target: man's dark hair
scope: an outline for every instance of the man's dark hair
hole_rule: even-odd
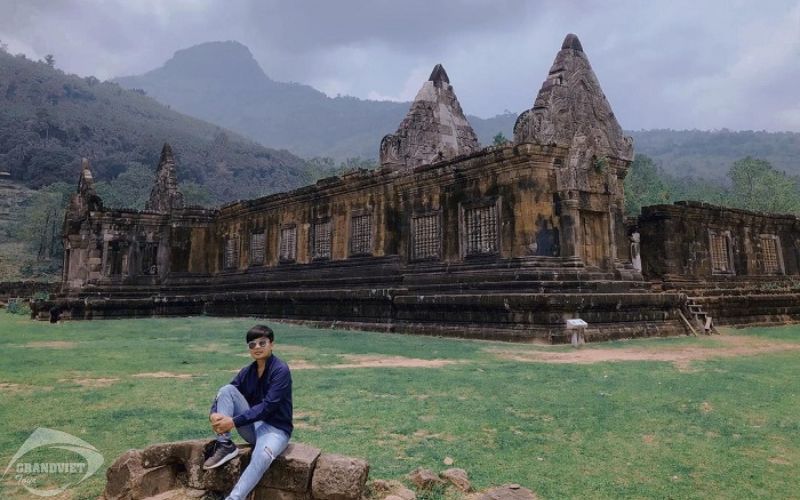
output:
[[[259,338],[266,337],[270,340],[270,342],[274,341],[274,334],[273,330],[269,327],[265,325],[255,325],[247,331],[246,339],[246,343]]]

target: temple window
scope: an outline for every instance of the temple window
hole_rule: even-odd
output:
[[[351,217],[351,223],[350,254],[354,256],[361,255],[370,255],[372,252],[372,230],[371,223],[372,219],[371,214],[359,214]]]
[[[464,245],[464,250],[465,256],[496,254],[498,251],[498,230],[497,203],[492,203],[463,209],[463,227],[462,234]]]
[[[293,262],[296,260],[297,238],[296,239],[297,231],[297,226],[293,224],[291,225],[285,226],[281,229],[280,238],[279,258],[281,262]]]
[[[250,265],[255,266],[260,266],[264,264],[265,258],[265,233],[252,233],[250,240]]]
[[[111,276],[117,276],[123,274],[123,270],[125,258],[125,245],[120,241],[116,240],[108,242],[108,248],[106,268],[105,274]]]
[[[729,231],[721,231],[721,232],[710,230],[709,235],[711,263],[713,273],[727,273],[734,274],[734,270],[733,265]]]
[[[224,269],[234,269],[238,267],[239,255],[239,245],[240,241],[238,235],[234,235],[228,237],[225,241],[223,265]]]
[[[438,213],[413,216],[411,220],[412,230],[412,249],[411,256],[412,260],[434,259],[440,256],[441,241],[440,218]]]
[[[314,223],[312,227],[311,238],[311,250],[312,260],[325,259],[331,259],[331,222],[328,220]]]
[[[764,273],[769,274],[781,274],[784,272],[782,258],[780,251],[779,239],[777,235],[765,234],[760,235],[760,240],[762,263]]]
[[[140,244],[141,260],[141,274],[148,275],[153,275],[157,274],[157,255],[158,243],[154,242],[145,242]]]

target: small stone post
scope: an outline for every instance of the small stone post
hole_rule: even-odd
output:
[[[566,329],[572,332],[571,339],[571,343],[574,348],[578,348],[585,343],[585,330],[588,325],[585,321],[579,318],[575,318],[566,320]]]

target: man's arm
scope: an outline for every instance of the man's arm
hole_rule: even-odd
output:
[[[269,389],[262,402],[258,403],[245,412],[235,417],[234,416],[233,422],[237,428],[254,422],[258,420],[263,420],[278,409],[283,401],[289,397],[291,393],[291,375],[287,366],[283,365],[276,368],[276,371],[270,383]]]

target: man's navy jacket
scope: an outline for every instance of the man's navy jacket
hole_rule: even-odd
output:
[[[235,426],[240,427],[262,420],[268,424],[284,431],[291,436],[293,428],[292,419],[292,382],[289,368],[286,363],[273,354],[267,359],[265,371],[259,379],[257,365],[255,361],[241,369],[230,383],[237,388],[249,403],[250,409],[233,418]],[[217,411],[217,403],[216,398],[211,409],[212,413]]]

